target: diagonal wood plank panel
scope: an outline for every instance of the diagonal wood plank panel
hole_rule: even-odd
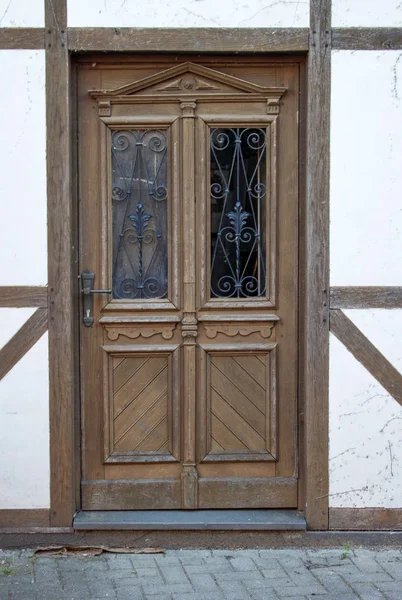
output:
[[[149,452],[169,450],[168,399],[168,357],[128,357],[123,359],[115,358],[113,364],[113,404],[114,416],[113,420],[114,442],[114,452]]]
[[[255,356],[242,356],[233,357],[223,356],[211,356],[210,382],[211,388],[211,449],[229,451],[262,450],[266,449],[266,433],[265,428],[266,418],[266,366]]]

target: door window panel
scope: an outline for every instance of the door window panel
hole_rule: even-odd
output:
[[[266,154],[266,129],[258,128],[215,128],[210,130],[210,170],[211,176],[210,187],[211,209],[211,298],[250,298],[264,296],[266,292],[265,223],[267,189]]]
[[[167,154],[167,131],[146,129],[112,130],[111,152],[112,156],[112,210],[113,298],[139,300],[166,298],[168,289],[168,258],[167,233],[168,209]]]

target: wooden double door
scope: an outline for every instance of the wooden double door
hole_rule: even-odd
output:
[[[82,465],[82,510],[257,508],[297,507],[297,320],[298,250],[298,125],[299,69],[297,63],[222,59],[175,60],[164,57],[123,58],[118,64],[107,57],[99,60],[82,60],[78,65],[79,256],[82,287],[80,330]]]

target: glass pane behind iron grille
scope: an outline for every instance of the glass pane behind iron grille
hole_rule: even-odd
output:
[[[265,296],[266,290],[265,242],[266,188],[266,130],[259,128],[211,128],[210,138],[211,178],[211,298],[226,298],[241,299]]]
[[[124,130],[112,131],[112,216],[113,256],[113,299],[153,299],[166,298],[168,285],[167,209],[168,196],[167,181],[167,131],[145,130]]]

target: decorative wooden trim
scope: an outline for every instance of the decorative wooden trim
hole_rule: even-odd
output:
[[[47,527],[49,524],[49,509],[0,509],[0,528],[4,528],[11,529],[25,527]]]
[[[15,308],[28,307],[37,307],[46,308],[48,303],[47,292],[47,287],[31,286],[0,286],[0,307],[11,307]]]
[[[136,28],[68,28],[68,49],[72,51],[115,51],[138,52],[214,52],[218,53],[233,52],[299,52],[308,50],[308,28]]]
[[[160,324],[158,325],[154,324],[149,327],[145,326],[139,327],[138,325],[133,327],[121,326],[109,326],[105,327],[109,340],[116,341],[120,335],[131,339],[136,339],[140,337],[147,338],[157,335],[162,335],[163,339],[170,340],[173,336],[176,323],[171,323],[169,324]]]
[[[50,489],[51,501],[50,526],[71,526],[73,515],[76,509],[74,456],[78,446],[74,441],[74,399],[75,395],[74,378],[75,355],[74,322],[77,316],[77,309],[73,306],[74,284],[72,265],[75,261],[70,250],[77,245],[72,237],[74,226],[71,171],[72,155],[72,127],[70,93],[70,71],[66,32],[67,18],[67,0],[45,0],[46,46],[46,110],[47,146],[48,241],[49,321],[50,393]]]
[[[353,355],[370,373],[399,404],[402,405],[402,375],[367,338],[349,318],[340,309],[332,309],[330,315],[330,327],[331,331],[345,346]]]
[[[310,36],[308,62],[307,147],[307,193],[305,219],[306,223],[305,270],[305,345],[303,354],[304,366],[304,435],[305,443],[304,477],[305,494],[304,503],[306,521],[309,529],[324,530],[328,528],[328,395],[329,369],[329,210],[329,152],[331,73],[331,0],[311,0],[310,11]]]
[[[340,531],[346,530],[351,531],[393,531],[402,530],[402,508],[329,508],[330,529]]]
[[[330,291],[330,305],[331,309],[355,309],[378,308],[392,309],[393,308],[402,308],[402,287],[377,287],[372,286],[368,287],[332,287]]]
[[[0,28],[0,49],[44,49],[45,45],[45,28],[20,28],[14,27],[12,28]]]
[[[273,322],[266,325],[257,324],[251,325],[246,322],[241,325],[239,324],[235,325],[231,325],[223,323],[216,323],[212,325],[205,324],[205,332],[207,337],[211,339],[215,338],[220,333],[230,337],[235,336],[239,334],[244,337],[248,336],[254,333],[260,333],[261,337],[268,338],[272,335],[272,330],[274,326]]]
[[[400,27],[390,28],[382,28],[378,27],[366,28],[355,27],[353,28],[336,28],[332,30],[332,48],[339,50],[397,50],[402,49],[402,30]]]
[[[48,328],[47,315],[47,310],[43,308],[39,308],[35,312],[24,324],[11,339],[0,351],[0,381],[15,365],[32,347],[41,337]]]

